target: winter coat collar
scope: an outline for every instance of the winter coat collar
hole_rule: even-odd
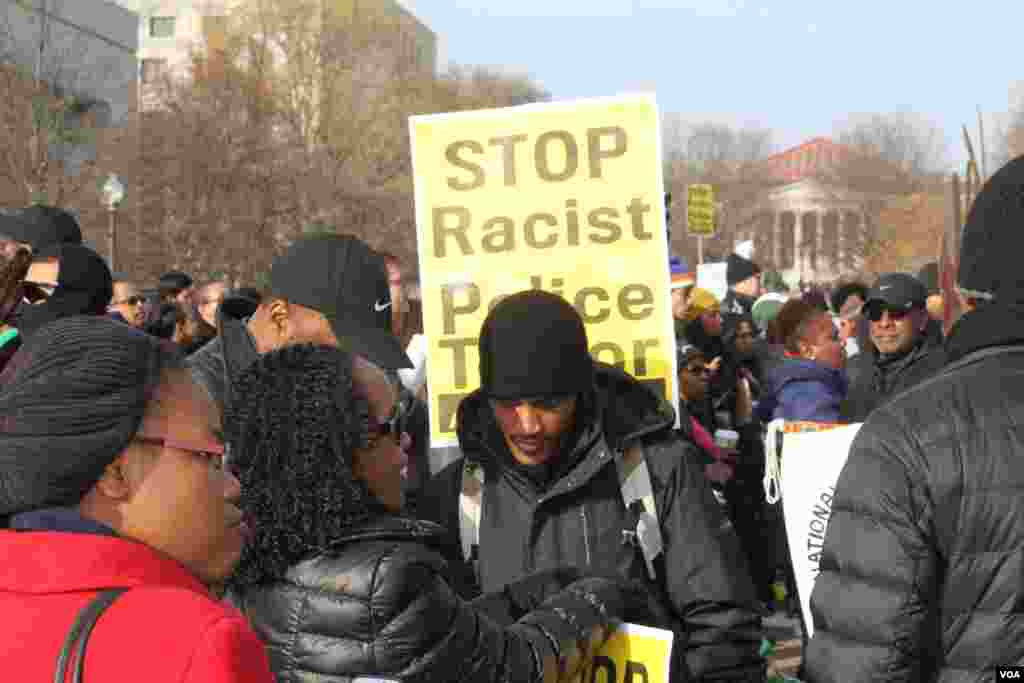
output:
[[[644,437],[673,427],[675,420],[675,411],[666,401],[642,383],[615,367],[595,361],[594,406],[587,424],[577,425],[575,442],[566,445],[561,456],[575,463],[568,471],[562,471],[549,490],[554,494],[583,484],[608,463],[607,450],[619,450]],[[478,390],[462,401],[457,414],[457,431],[461,448],[467,459],[483,466],[485,472],[493,475],[503,468],[504,462],[495,445],[503,442],[486,397]]]
[[[0,555],[5,559],[0,565],[0,585],[4,590],[33,594],[43,594],[101,590],[106,588],[148,586],[156,585],[178,587],[205,594],[208,589],[182,565],[141,543],[123,538],[91,534],[57,532],[53,531],[35,532],[0,531]]]
[[[98,522],[83,517],[76,508],[49,508],[41,510],[22,513],[13,516],[10,521],[10,528],[17,531],[54,531],[70,533],[76,533],[93,534],[116,537],[116,533],[111,528]]]
[[[992,303],[983,305],[961,317],[951,331],[945,346],[948,362],[955,362],[973,352],[986,348],[1001,346],[1024,345],[1024,303],[1014,306]]]

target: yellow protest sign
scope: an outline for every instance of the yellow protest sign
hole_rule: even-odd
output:
[[[571,683],[668,683],[670,674],[670,663],[674,632],[632,624],[624,624],[615,631],[595,656],[574,679]]]
[[[416,117],[410,119],[420,274],[427,353],[432,447],[456,445],[455,412],[460,400],[479,386],[477,340],[484,317],[499,297],[532,288],[555,292],[575,306],[585,323],[593,357],[621,367],[652,386],[674,405],[676,394],[674,335],[669,296],[668,253],[657,106],[652,96],[640,95]]]
[[[706,184],[692,184],[688,186],[687,199],[687,229],[689,234],[697,236],[711,236],[715,234],[715,216],[714,189],[712,185]]]

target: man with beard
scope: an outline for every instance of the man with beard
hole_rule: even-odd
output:
[[[926,308],[927,290],[915,277],[904,273],[889,273],[881,276],[870,292],[863,310],[868,321],[872,349],[860,353],[852,360],[849,375],[853,380],[841,411],[843,422],[862,422],[874,410],[893,396],[911,387],[930,376],[945,363],[942,349],[930,345],[926,331],[929,318]]]
[[[757,654],[761,631],[754,590],[735,535],[705,481],[694,450],[674,432],[674,411],[664,398],[618,368],[595,361],[590,355],[584,323],[575,309],[561,297],[541,290],[527,290],[504,298],[490,311],[479,334],[481,388],[464,399],[458,408],[457,429],[462,458],[444,468],[431,482],[419,512],[447,528],[472,564],[478,584],[461,589],[500,590],[534,571],[570,566],[646,581],[664,596],[665,624],[681,635],[673,652],[672,680],[764,681],[764,660]],[[626,485],[647,470],[655,518],[637,497],[627,506]],[[468,530],[464,500],[478,490],[478,525]],[[653,542],[649,524],[658,526],[661,538]],[[482,477],[481,487],[466,486]]]

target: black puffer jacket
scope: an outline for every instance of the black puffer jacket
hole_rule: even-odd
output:
[[[961,319],[947,344],[950,366],[874,412],[857,435],[837,486],[822,559],[811,602],[815,631],[805,657],[805,676],[808,681],[841,683],[994,681],[996,665],[1024,664],[1024,343],[1024,310],[979,309]]]
[[[465,457],[481,465],[485,475],[479,551],[479,574],[483,592],[498,590],[534,571],[569,565],[648,582],[645,562],[639,548],[624,541],[637,522],[623,503],[614,454],[637,443],[644,447],[665,547],[659,581],[652,589],[663,596],[676,621],[659,625],[677,629],[676,651],[685,662],[673,665],[673,680],[763,680],[764,662],[757,652],[762,631],[752,582],[734,532],[708,486],[695,451],[673,431],[674,412],[668,403],[634,378],[611,366],[596,362],[595,403],[586,423],[578,426],[576,440],[560,457],[561,466],[548,486],[541,488],[509,466],[509,455],[486,398],[477,391],[462,401],[458,417],[459,440]],[[461,458],[437,474],[430,485],[420,513],[447,528],[458,544],[459,508],[463,463]]]
[[[877,408],[891,398],[933,375],[946,363],[943,348],[930,345],[925,337],[910,352],[897,358],[883,359],[872,347],[862,351],[849,361],[848,377],[853,378],[847,397],[841,407],[842,420],[849,423],[862,422]]]
[[[278,683],[346,682],[359,675],[398,679],[405,683],[445,683],[539,682],[562,666],[577,666],[568,659],[579,649],[597,647],[614,620],[626,618],[638,594],[604,578],[576,580],[506,628],[486,615],[495,610],[478,609],[456,596],[445,581],[445,562],[438,553],[443,531],[430,523],[383,515],[353,530],[337,553],[308,560],[291,569],[285,581],[249,590],[232,597],[265,643]]]

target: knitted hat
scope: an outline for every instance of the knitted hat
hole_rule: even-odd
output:
[[[1007,303],[1024,302],[1024,270],[1021,266],[1019,230],[1024,218],[1024,157],[1017,157],[1005,165],[986,182],[972,205],[962,234],[959,263],[958,284],[967,296],[981,299],[994,298]]]
[[[693,273],[689,271],[685,262],[678,258],[674,257],[670,259],[670,289],[676,289],[695,284],[695,279]]]
[[[76,505],[135,436],[162,370],[177,363],[168,347],[145,333],[101,316],[75,316],[47,325],[29,338],[4,371],[0,400],[0,517],[43,508]]]
[[[684,320],[689,321],[693,320],[705,313],[714,312],[720,310],[720,302],[714,294],[705,289],[695,287],[691,292],[688,302]]]
[[[751,260],[737,254],[733,253],[727,257],[726,277],[728,286],[732,286],[745,280],[761,273],[761,268]]]
[[[758,328],[762,330],[766,330],[769,323],[775,318],[779,311],[788,299],[785,295],[774,293],[768,293],[761,296],[753,305],[751,313],[753,319]]]
[[[585,392],[593,386],[594,370],[583,322],[580,316],[569,303],[557,295],[540,290],[527,290],[504,298],[492,309],[482,326],[479,339],[480,375],[482,392],[493,398],[510,399],[577,394]]]

